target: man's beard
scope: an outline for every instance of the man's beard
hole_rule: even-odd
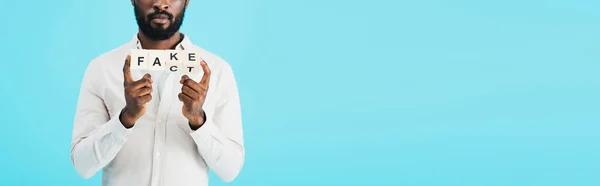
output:
[[[167,12],[155,11],[146,16],[144,14],[138,7],[137,5],[134,5],[134,9],[137,23],[142,33],[147,37],[152,40],[157,41],[164,40],[168,39],[178,32],[182,24],[185,12],[185,7],[180,14],[176,16],[173,21],[173,15]],[[168,27],[164,29],[160,27],[155,28],[150,24],[151,18],[158,14],[164,14],[169,16],[170,23]]]

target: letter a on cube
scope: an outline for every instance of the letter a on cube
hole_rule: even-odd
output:
[[[167,64],[166,63],[169,58],[168,53],[167,51],[163,50],[148,50],[149,52],[148,69],[154,71],[163,71],[166,67]]]

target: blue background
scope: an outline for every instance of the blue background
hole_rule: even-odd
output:
[[[394,1],[390,0],[302,0],[292,1],[270,0],[241,0],[207,1],[191,0],[182,29],[195,43],[226,59],[232,66],[237,77],[242,103],[247,154],[243,170],[234,182],[227,185],[211,174],[211,185],[270,186],[295,185],[409,185],[414,186],[437,185],[477,186],[486,185],[537,185],[552,186],[575,185],[600,185],[600,75],[600,2],[589,0],[451,0]],[[90,180],[81,179],[72,168],[69,154],[73,119],[80,83],[87,63],[93,58],[130,40],[137,30],[132,7],[129,0],[82,1],[78,0],[48,1],[3,1],[3,17],[0,30],[2,66],[0,70],[0,185],[100,185],[100,173]]]

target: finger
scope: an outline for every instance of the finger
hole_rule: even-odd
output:
[[[180,82],[182,85],[185,81],[186,80],[190,78],[186,75],[183,75],[180,81]]]
[[[153,95],[149,94],[147,95],[138,97],[137,100],[138,98],[138,105],[144,105],[144,104],[149,102],[150,100],[151,102],[152,96]]]
[[[188,96],[183,93],[179,93],[178,98],[179,96],[179,100],[183,102],[184,104],[188,104],[192,102],[192,98]]]
[[[148,79],[151,84],[153,83],[153,81],[150,74],[146,73],[148,74],[146,74],[141,78],[144,79]]]
[[[151,85],[150,80],[145,79],[141,79],[141,80],[136,81],[129,85],[130,90],[134,90],[144,88],[152,88],[152,83]]]
[[[192,79],[186,79],[188,80],[184,81],[183,86],[188,86],[194,90],[195,92],[199,92],[199,93],[203,91],[204,90],[197,82]]]
[[[152,89],[147,87],[142,87],[144,88],[138,89],[137,90],[134,95],[140,96],[144,96],[152,93]]]
[[[203,59],[200,63],[204,72],[203,76],[200,82],[200,84],[204,85],[204,87],[208,87],[208,82],[210,82],[210,76],[211,72],[207,64]]]
[[[124,80],[124,84],[129,84],[133,82],[134,81],[131,75],[130,68],[130,56],[129,54],[126,58],[125,63],[123,67]]]
[[[198,92],[194,91],[193,89],[188,86],[185,86],[185,84],[182,88],[182,93],[186,95],[194,100],[195,100],[199,97]]]
[[[152,88],[152,81],[149,74],[146,74],[143,78],[139,80],[132,83],[131,83],[130,87],[132,90],[139,89],[143,87],[147,87]]]

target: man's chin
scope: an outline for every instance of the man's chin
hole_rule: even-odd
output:
[[[158,30],[165,30],[167,29],[169,25],[168,23],[165,24],[153,23],[151,21],[150,26],[153,28],[151,29]]]
[[[167,33],[167,31],[160,29],[162,30],[155,30],[157,29],[150,31],[146,33],[143,33],[150,39],[156,41],[160,41],[169,39],[173,34],[171,33]]]

